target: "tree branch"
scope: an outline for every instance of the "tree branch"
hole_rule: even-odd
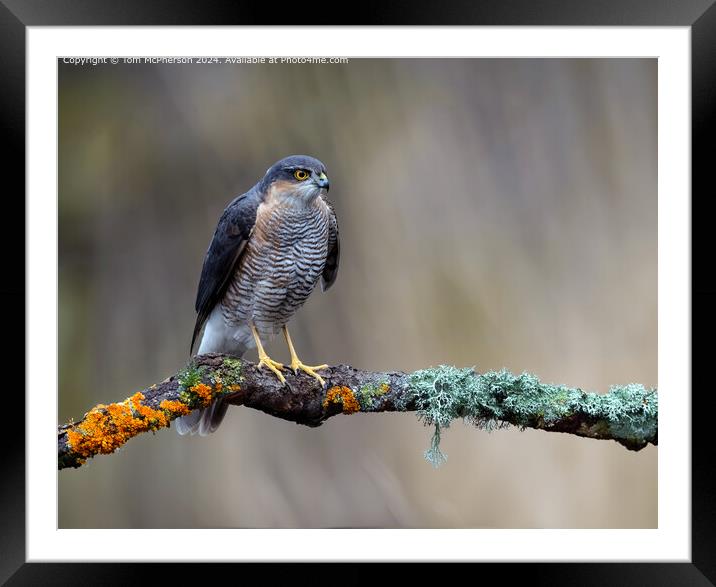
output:
[[[432,444],[424,456],[436,465],[446,459],[439,449],[440,432],[455,418],[462,418],[482,428],[491,429],[509,425],[570,434],[589,438],[615,440],[630,450],[640,450],[648,444],[657,445],[658,396],[656,390],[633,384],[611,388],[608,394],[588,393],[578,389],[540,383],[535,377],[526,373],[518,376],[505,371],[478,374],[472,370],[445,366],[417,371],[413,373],[364,371],[345,365],[332,366],[321,372],[327,384],[323,390],[314,378],[302,373],[295,375],[286,371],[287,386],[283,386],[270,371],[257,369],[254,363],[218,354],[196,356],[184,370],[119,403],[95,406],[78,422],[58,426],[58,468],[78,467],[95,454],[110,454],[136,434],[169,426],[170,421],[195,409],[207,406],[219,396],[230,404],[251,407],[277,417],[314,427],[336,414],[362,412],[415,412],[424,423],[435,427]]]

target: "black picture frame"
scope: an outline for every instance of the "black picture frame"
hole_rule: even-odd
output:
[[[713,273],[696,271],[697,262],[708,263],[711,253],[705,230],[709,218],[705,206],[710,159],[710,128],[716,103],[716,7],[713,0],[613,0],[591,1],[561,0],[445,1],[431,4],[423,1],[362,2],[356,11],[339,9],[335,3],[314,1],[306,11],[279,11],[269,3],[250,3],[243,0],[121,0],[0,0],[0,78],[2,82],[0,118],[7,147],[2,172],[5,190],[3,204],[6,220],[1,234],[5,277],[0,287],[5,319],[21,319],[19,308],[32,312],[25,302],[25,258],[19,255],[20,243],[24,243],[25,206],[18,194],[25,193],[25,48],[26,26],[220,25],[343,24],[361,25],[638,26],[679,26],[691,28],[692,86],[692,313],[699,312],[699,320],[692,320],[692,387],[700,392],[692,394],[692,563],[556,563],[500,564],[478,569],[457,565],[422,566],[419,570],[422,580],[447,580],[452,574],[498,572],[501,582],[524,579],[532,585],[716,585],[716,478],[713,465],[716,453],[710,434],[709,388],[705,384],[704,360],[709,347],[695,343],[716,327],[716,285]],[[170,579],[173,570],[181,573],[182,583],[205,581],[225,570],[186,565],[98,563],[25,563],[25,419],[8,408],[16,398],[6,393],[3,433],[3,487],[0,509],[3,530],[0,540],[0,580],[10,585],[77,584],[125,585],[152,570],[160,571],[164,579]],[[310,573],[311,582],[339,579],[355,584],[376,571],[382,574],[386,570],[373,564],[347,563],[335,570],[332,562],[320,573]],[[265,580],[294,580],[307,572],[305,566],[252,564]],[[14,345],[5,356],[7,361],[16,361],[18,336],[7,337]],[[342,22],[339,14],[349,15],[351,22]],[[21,372],[16,364],[8,371]]]

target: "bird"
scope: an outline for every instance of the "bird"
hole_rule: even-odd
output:
[[[329,365],[308,366],[299,359],[287,328],[287,323],[308,298],[320,279],[322,291],[327,291],[336,281],[340,257],[340,244],[337,219],[333,204],[326,198],[330,185],[323,162],[313,157],[293,154],[274,163],[253,187],[230,202],[221,215],[204,259],[195,305],[197,315],[190,348],[190,355],[200,331],[204,328],[197,354],[220,353],[241,357],[248,349],[256,347],[258,354],[257,369],[268,368],[285,386],[284,365],[268,356],[263,345],[282,331],[291,356],[290,368],[296,373],[303,371],[325,388],[325,381],[318,372]],[[178,433],[205,436],[215,431],[223,419],[229,405],[219,397],[210,405],[175,420]]]

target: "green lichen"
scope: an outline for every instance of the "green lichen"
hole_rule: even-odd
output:
[[[438,468],[447,461],[447,455],[440,450],[441,429],[439,424],[435,424],[435,428],[433,436],[431,440],[431,447],[425,451],[424,454],[425,459],[432,464],[434,468]]]
[[[585,394],[584,411],[597,419],[603,420],[608,423],[610,433],[616,437],[637,445],[646,443],[656,437],[658,430],[658,395],[656,389],[647,389],[642,385],[633,383],[623,386],[612,386],[607,395]]]
[[[225,358],[222,362],[221,366],[212,373],[212,382],[220,381],[223,385],[223,393],[232,393],[232,387],[239,386],[242,380],[243,382],[242,369],[243,365],[241,359]]]
[[[492,397],[499,407],[495,416],[502,417],[509,416],[511,420],[524,427],[534,423],[538,418],[548,425],[575,412],[582,393],[580,389],[571,389],[564,386],[543,384],[533,375],[526,373],[516,376],[505,370],[497,372],[488,372],[480,376],[482,386],[482,397]]]
[[[368,410],[374,406],[374,400],[390,391],[390,387],[387,380],[384,379],[377,382],[370,382],[360,387],[357,397],[362,410]]]
[[[197,367],[194,363],[190,363],[183,370],[179,372],[177,378],[179,385],[179,396],[182,402],[192,407],[195,407],[196,401],[195,395],[190,389],[201,383],[204,370],[204,367]]]
[[[240,383],[243,379],[242,374],[242,361],[238,359],[226,358],[219,367],[210,370],[205,366],[197,366],[192,362],[178,374],[179,392],[179,399],[192,409],[206,406],[208,401],[215,399],[217,396],[235,393],[240,390]]]
[[[177,380],[182,388],[189,388],[201,382],[204,369],[204,367],[197,367],[194,363],[190,363],[181,371],[177,374]]]
[[[508,425],[508,421],[523,427],[548,428],[557,421],[577,415],[593,422],[594,430],[601,428],[615,438],[637,447],[655,439],[658,427],[658,402],[656,390],[636,384],[613,386],[608,394],[601,395],[561,385],[543,384],[533,375],[526,373],[515,375],[505,370],[477,374],[473,369],[441,366],[414,372],[408,378],[408,389],[403,402],[414,401],[418,416],[426,425],[434,425],[435,429],[430,448],[425,454],[426,459],[437,467],[447,459],[439,448],[441,429],[448,428],[453,419],[461,418],[481,428],[490,430]]]
[[[431,443],[431,448],[424,453],[426,459],[437,468],[446,461],[446,456],[439,448],[441,428],[447,428],[453,419],[466,416],[471,413],[465,409],[479,393],[478,381],[473,370],[469,368],[461,369],[450,366],[441,366],[413,372],[409,377],[408,384],[408,391],[405,397],[415,401],[417,416],[427,425],[434,425],[435,429]]]

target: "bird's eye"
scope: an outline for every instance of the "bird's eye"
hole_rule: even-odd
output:
[[[300,169],[298,169],[294,171],[294,176],[297,180],[302,181],[308,179],[309,175],[307,171]]]

